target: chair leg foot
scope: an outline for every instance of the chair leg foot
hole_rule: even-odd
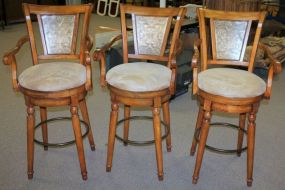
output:
[[[247,179],[247,186],[250,187],[252,186],[252,183],[253,179]]]
[[[87,172],[83,172],[82,174],[82,178],[84,181],[88,179],[87,174]]]
[[[164,177],[163,172],[162,174],[158,174],[158,177],[159,181],[163,181]]]
[[[242,156],[241,155],[241,151],[238,151],[237,154],[238,157]]]
[[[126,142],[122,143],[125,145],[123,146],[128,146],[128,143]]]
[[[194,175],[192,179],[192,184],[197,184],[199,177],[197,176],[194,177]]]
[[[92,151],[95,151],[96,147],[95,149],[95,145],[90,145]]]
[[[111,168],[113,167],[109,166],[106,166],[106,172],[111,172]]]
[[[30,172],[28,172],[28,179],[33,179],[33,173],[35,172],[32,171]]]
[[[167,148],[167,152],[171,152],[172,148],[172,146],[168,146]]]
[[[190,156],[194,156],[195,155],[195,151],[191,150],[190,151]]]
[[[48,146],[44,146],[44,151],[47,151],[48,150]]]

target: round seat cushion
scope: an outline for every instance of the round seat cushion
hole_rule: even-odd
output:
[[[122,64],[118,65],[109,70],[106,75],[106,80],[108,84],[117,88],[124,90],[138,92],[152,91],[156,91],[164,89],[169,87],[171,78],[171,71],[168,67],[161,65],[152,63],[142,62],[135,62],[131,63]]]
[[[53,62],[51,63],[46,63],[38,64],[28,68],[21,73],[18,78],[19,84],[23,87],[27,89],[38,91],[58,91],[65,90],[81,86],[86,82],[86,68],[82,64],[70,62]]]
[[[198,74],[198,88],[208,93],[229,98],[249,98],[258,96],[263,94],[266,89],[266,85],[264,81],[253,73],[246,71],[237,69],[225,68],[213,68],[215,69],[210,69],[203,71]]]

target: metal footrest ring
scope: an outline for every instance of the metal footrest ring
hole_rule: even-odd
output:
[[[74,144],[77,141],[73,140],[69,141],[60,143],[45,143],[36,139],[34,139],[34,142],[42,146],[55,147],[64,147],[68,145]],[[70,117],[58,117],[54,118],[48,119],[37,124],[34,128],[35,130],[43,124],[46,124],[50,122],[65,120],[72,120],[72,118]],[[85,133],[82,136],[82,138],[84,138],[88,135],[89,131],[89,126],[85,121],[81,120],[78,120],[84,125],[85,129]]]
[[[154,143],[155,143],[155,141],[154,139],[152,140],[139,141],[135,140],[125,140],[121,137],[119,135],[115,134],[115,136],[118,140],[127,144],[139,146],[143,146],[150,145]],[[125,121],[128,120],[153,120],[153,117],[149,116],[130,116],[132,117],[122,119],[117,122],[117,127]],[[169,132],[167,129],[167,124],[162,121],[160,121],[162,125],[163,125],[165,129],[165,133],[161,138],[162,140],[166,138],[168,136]]]
[[[214,122],[216,123],[210,123],[210,127],[211,126],[228,127],[231,128],[238,130],[240,130],[245,134],[247,135],[247,131],[244,129],[243,129],[236,125],[228,123],[218,122]],[[212,152],[223,153],[236,153],[239,151],[236,149],[223,149],[214,147],[206,144],[205,147],[206,148],[209,150],[214,151]],[[198,143],[199,143],[199,136],[201,128],[199,128],[199,129],[195,131],[195,138]],[[247,147],[242,147],[240,151],[241,152],[245,151],[246,149],[247,151]]]

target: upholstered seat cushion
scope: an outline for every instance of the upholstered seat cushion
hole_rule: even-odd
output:
[[[44,63],[32,66],[23,71],[19,76],[18,80],[20,85],[21,86],[28,89],[38,91],[59,91],[74,88],[80,86],[86,82],[86,68],[82,64],[70,62],[53,62],[51,63]]]
[[[261,95],[265,92],[266,86],[265,82],[260,78],[254,74],[247,71],[237,69],[225,68],[215,68],[213,69],[209,69],[199,73],[198,78],[198,85],[199,89],[212,94],[230,98],[246,98],[255,97]]]
[[[169,68],[162,65],[152,63],[142,62],[135,62],[133,63],[121,64],[114,67],[107,72],[106,77],[106,81],[111,85],[117,88],[129,91],[141,92],[150,91],[155,91],[164,89],[169,87],[171,78],[171,71]]]

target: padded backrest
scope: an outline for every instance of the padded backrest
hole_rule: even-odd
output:
[[[170,63],[175,57],[175,52],[176,44],[178,40],[181,26],[183,21],[186,10],[185,8],[165,8],[143,7],[129,5],[125,4],[120,4],[121,16],[121,21],[123,41],[123,53],[124,63],[128,62],[130,58],[139,59],[161,61],[167,61],[170,68]],[[134,41],[134,52],[128,52],[128,42],[132,40]],[[131,24],[125,19],[131,16]]]
[[[167,17],[159,17],[147,16],[143,16],[132,14],[132,24],[134,40],[135,53],[138,54],[161,55],[163,55],[165,50],[166,45],[166,41],[169,33],[170,27],[171,19]]]
[[[238,65],[248,67],[248,71],[252,71],[258,43],[262,26],[265,16],[266,12],[233,12],[212,10],[200,8],[197,11],[199,20],[200,32],[200,37],[202,41],[201,50],[202,70],[206,70],[209,64],[232,65]],[[244,61],[244,55],[246,47],[249,44],[248,41],[250,34],[252,37],[252,49],[249,61]]]
[[[42,42],[44,46],[45,55],[46,54],[74,54],[77,37],[76,35],[78,27],[78,15],[38,15],[38,20],[41,27],[40,26]]]
[[[23,6],[31,47],[34,64],[38,64],[39,60],[56,59],[79,59],[82,64],[84,57],[84,53],[86,49],[86,41],[88,33],[89,21],[92,8],[92,4],[80,5],[56,6],[37,5],[29,4],[23,4]],[[32,23],[30,18],[36,18],[38,25]],[[39,43],[37,40],[37,35],[38,31],[40,34],[41,41]]]

